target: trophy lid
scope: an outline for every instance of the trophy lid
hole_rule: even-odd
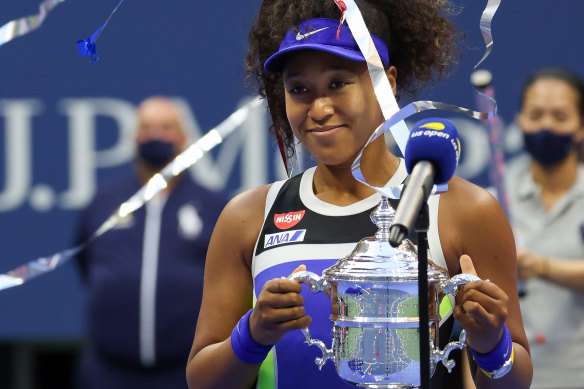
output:
[[[353,280],[409,282],[418,280],[418,260],[417,249],[411,241],[405,238],[397,248],[392,247],[389,242],[389,229],[395,213],[385,196],[371,215],[371,219],[379,228],[375,236],[363,238],[351,253],[323,272],[323,276],[333,280]],[[447,271],[435,265],[432,261],[428,259],[428,281],[438,281],[448,276]]]

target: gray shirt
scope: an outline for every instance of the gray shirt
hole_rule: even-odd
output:
[[[525,283],[526,296],[520,299],[521,310],[525,328],[530,347],[534,370],[533,388],[551,388],[555,389],[584,387],[584,294],[538,279],[533,279]],[[580,166],[575,184],[549,211],[544,208],[541,199],[541,188],[533,181],[529,166],[529,158],[521,158],[510,165],[507,174],[507,189],[510,203],[511,221],[516,236],[517,246],[537,255],[566,259],[584,260],[584,166]]]

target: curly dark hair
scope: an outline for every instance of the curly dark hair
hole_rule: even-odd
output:
[[[447,74],[451,66],[458,61],[460,55],[456,43],[458,34],[448,17],[453,11],[452,4],[447,0],[356,0],[359,8],[370,32],[383,40],[389,48],[390,62],[398,70],[397,87],[401,92],[411,95],[422,87],[432,83],[436,77],[441,77]],[[258,86],[258,94],[267,99],[272,120],[272,128],[280,132],[285,145],[289,147],[293,138],[291,129],[286,116],[283,84],[279,75],[266,72],[263,66],[268,57],[278,51],[281,42],[288,30],[305,20],[320,17],[340,20],[341,12],[332,0],[264,0],[260,8],[256,21],[249,34],[249,48],[246,55],[246,67],[247,79],[256,81]]]

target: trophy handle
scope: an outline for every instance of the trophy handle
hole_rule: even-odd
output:
[[[306,271],[300,271],[293,274],[287,278],[293,280],[297,280],[309,284],[311,292],[316,293],[323,291],[327,291],[330,287],[327,281],[323,278],[312,272]],[[309,346],[316,346],[322,351],[322,358],[316,358],[315,361],[320,371],[328,359],[333,359],[334,354],[332,349],[327,349],[326,345],[320,340],[311,338],[309,328],[301,329],[305,337],[304,342]]]
[[[322,369],[328,359],[334,360],[334,353],[332,349],[327,349],[326,345],[320,340],[311,338],[310,332],[308,328],[303,328],[305,329],[301,329],[305,337],[305,343],[309,346],[317,346],[321,350],[322,354],[322,358],[315,358],[315,362],[319,369],[319,370],[323,370]]]
[[[478,276],[466,273],[455,275],[455,276],[447,280],[440,283],[440,288],[443,292],[443,293],[451,295],[456,296],[458,291],[458,287],[472,281],[476,281],[481,280]]]
[[[432,372],[439,361],[445,366],[449,373],[455,365],[455,361],[448,359],[451,351],[455,349],[463,349],[466,345],[466,334],[465,330],[462,330],[459,337],[459,340],[448,343],[442,351],[437,348],[434,348],[431,342],[432,366]],[[440,289],[446,294],[456,296],[458,291],[458,287],[472,281],[482,280],[478,276],[466,273],[462,273],[440,283]]]
[[[292,280],[298,280],[306,283],[310,285],[311,292],[315,293],[329,289],[328,283],[325,279],[314,273],[309,271],[300,271],[290,275],[288,278]]]
[[[431,358],[432,366],[431,365],[432,373],[437,366],[438,362],[442,362],[442,363],[450,374],[456,364],[454,360],[450,360],[449,357],[450,352],[456,349],[462,350],[466,345],[466,331],[462,330],[459,337],[459,340],[448,343],[442,351],[437,348],[434,348],[431,342]]]

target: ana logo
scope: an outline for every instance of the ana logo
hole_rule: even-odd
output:
[[[430,123],[426,123],[420,126],[420,128],[426,128],[434,130],[443,130],[445,129],[445,125],[443,123],[437,122],[428,122]]]
[[[292,212],[282,214],[274,214],[274,224],[280,229],[288,229],[298,224],[305,214],[305,210],[300,211]]]
[[[273,234],[266,234],[264,240],[264,248],[267,248],[287,243],[303,242],[306,232],[305,228],[301,230],[297,230],[285,231]]]

